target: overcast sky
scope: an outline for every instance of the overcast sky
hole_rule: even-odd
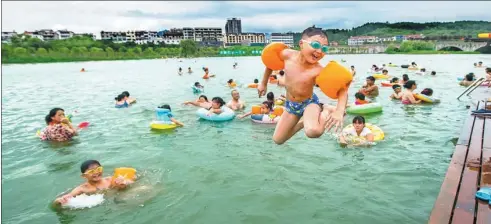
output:
[[[155,31],[176,27],[224,27],[227,17],[241,17],[243,32],[299,31],[314,24],[318,27],[327,28],[350,28],[361,25],[367,22],[394,22],[409,21],[420,22],[435,21],[480,20],[491,21],[491,2],[482,1],[478,2],[459,2],[445,1],[427,2],[423,1],[413,2],[361,2],[333,2],[327,1],[305,2],[259,2],[236,1],[232,2],[213,1],[193,2],[161,2],[157,1],[145,2],[88,1],[84,2],[60,1],[56,2],[42,1],[36,2],[12,1],[8,2],[2,1],[2,31],[12,31],[23,32],[24,30],[49,29],[67,29],[78,33],[83,32],[97,33],[98,37],[101,30],[116,31],[142,29]]]

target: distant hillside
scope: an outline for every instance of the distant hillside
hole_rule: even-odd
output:
[[[487,21],[458,21],[454,22],[439,22],[417,23],[411,22],[387,23],[367,23],[361,26],[350,29],[329,29],[325,30],[329,37],[329,41],[336,41],[342,44],[346,44],[347,40],[350,36],[371,36],[388,37],[397,35],[418,34],[423,34],[430,39],[459,39],[463,37],[470,38],[476,38],[478,33],[487,33],[491,32],[491,22]],[[300,33],[296,33],[294,38],[298,44],[300,37]]]

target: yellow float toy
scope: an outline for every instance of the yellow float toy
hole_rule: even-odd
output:
[[[252,84],[248,84],[248,88],[257,88],[258,86],[258,84],[256,83],[250,83]]]
[[[128,181],[132,181],[136,180],[136,169],[127,167],[125,167],[115,168],[114,173],[112,179],[112,181],[116,181],[114,180],[118,178],[123,178],[123,179]]]
[[[162,108],[157,108],[155,109],[157,121],[152,121],[150,125],[151,129],[166,130],[168,130],[173,129],[177,127],[177,125],[171,121],[168,114],[170,113],[170,110]]]
[[[371,131],[374,136],[374,141],[380,141],[384,139],[385,135],[383,131],[377,126],[369,123],[365,123],[365,127],[366,127]],[[349,124],[351,125],[347,125],[343,130],[343,132],[346,132],[350,130],[348,129],[354,129],[353,124]],[[364,137],[359,137],[362,138]]]
[[[487,38],[485,39],[490,38],[491,38],[491,33],[480,33],[479,35],[478,33],[478,38]]]
[[[284,102],[283,100],[279,100],[279,99],[275,101],[275,105],[281,106],[285,103]]]
[[[373,74],[372,76],[376,79],[389,79],[390,77],[391,76],[380,74]]]

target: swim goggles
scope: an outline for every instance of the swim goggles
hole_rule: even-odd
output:
[[[95,173],[102,173],[103,171],[103,167],[101,166],[98,167],[93,169],[88,170],[83,174],[90,175],[91,175]]]
[[[326,54],[328,53],[328,51],[329,47],[326,45],[321,45],[321,43],[317,41],[309,41],[303,40],[307,43],[309,43],[312,48],[318,50],[316,49],[321,49],[322,52]]]

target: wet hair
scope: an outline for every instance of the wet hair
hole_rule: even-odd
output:
[[[474,66],[478,65],[476,64],[478,63],[474,63]]]
[[[382,72],[382,73],[386,73],[387,72],[388,74],[388,70],[384,69]]]
[[[207,103],[208,101],[208,100],[207,96],[204,95],[200,95],[199,98],[203,97],[204,98]]]
[[[279,75],[283,76],[285,73],[282,69],[279,73]]]
[[[355,66],[353,65],[351,65],[351,68],[355,68]]]
[[[254,83],[258,84],[257,83],[259,82],[258,79],[254,79]]]
[[[404,88],[408,89],[412,88],[413,85],[416,85],[416,82],[414,80],[410,80],[408,81],[404,84]]]
[[[125,94],[121,94],[116,97],[115,98],[116,101],[120,101],[124,99],[126,96]]]
[[[352,123],[360,123],[365,124],[365,118],[362,116],[355,116],[353,119]]]
[[[122,94],[123,94],[127,97],[131,96],[130,95],[128,91],[123,91]]]
[[[226,82],[229,84],[233,83],[233,79],[230,79]]]
[[[53,110],[52,108],[47,116],[46,114],[45,120],[48,125],[51,121],[52,123],[52,117],[56,115],[56,114],[59,110],[64,111],[62,108],[53,108]]]
[[[171,111],[171,109],[170,105],[166,104],[163,105],[158,107],[158,108],[165,109],[169,109],[167,110]]]
[[[220,97],[214,97],[213,99],[212,97],[212,102],[215,102],[221,105],[220,106],[221,108],[224,104],[225,106],[225,104],[224,100]]]
[[[436,71],[432,71],[431,74],[432,75],[436,75]]]
[[[411,65],[418,65],[414,62],[412,62]]]
[[[408,77],[408,75],[407,74],[403,74],[402,77]]]
[[[422,94],[426,95],[427,96],[431,96],[433,94],[433,90],[430,88],[426,88],[422,90],[421,93]]]
[[[372,68],[378,68],[378,66],[374,64],[373,66],[372,64]]]
[[[394,77],[393,77],[390,82],[392,83],[396,83],[399,79],[400,78]]]
[[[327,34],[323,32],[321,28],[312,27],[308,27],[303,31],[301,37],[303,38],[301,39],[307,38],[318,35],[324,38],[328,39],[328,38]]]
[[[261,103],[265,105],[266,105],[269,110],[272,111],[273,111],[273,102],[268,101],[264,101],[264,102]]]
[[[396,84],[392,86],[393,90],[398,89],[396,88],[400,88],[402,87],[398,84]]]
[[[365,95],[359,92],[358,91],[355,95],[355,98],[362,100],[365,100]]]
[[[486,73],[491,73],[491,68],[489,67],[485,69]]]
[[[267,92],[267,100],[270,101],[274,101],[274,93],[273,92],[269,92],[268,94]]]
[[[481,64],[484,62],[480,61],[477,63]]]
[[[368,76],[366,79],[368,80],[375,81],[375,78],[372,76]]]
[[[180,72],[182,69],[180,66],[179,68]]]
[[[192,68],[190,67],[188,67],[188,70]]]
[[[425,68],[421,68],[420,71],[421,72],[425,72],[427,70]]]
[[[473,73],[470,73],[466,75],[465,78],[466,81],[473,81],[474,75]]]
[[[195,82],[194,85],[194,86],[198,87],[197,86],[201,84],[199,82]]]
[[[88,169],[90,166],[95,164],[99,166],[101,166],[101,164],[96,160],[87,160],[83,162],[80,167],[81,173],[85,173]]]
[[[404,74],[403,77],[403,81],[405,82],[409,81],[409,78],[407,74]]]

